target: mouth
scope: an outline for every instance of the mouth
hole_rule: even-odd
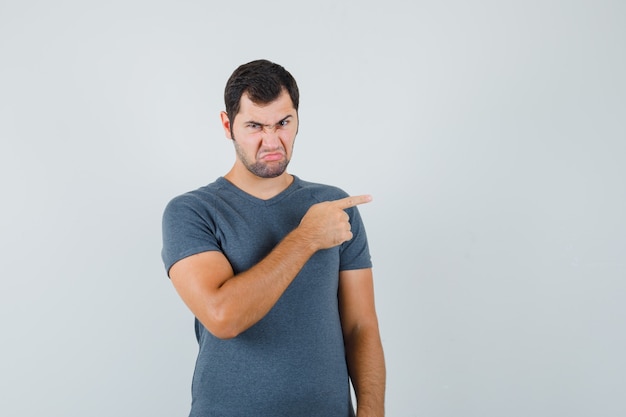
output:
[[[284,159],[285,155],[281,152],[271,152],[269,153],[265,153],[260,156],[259,159],[266,161],[276,161]]]

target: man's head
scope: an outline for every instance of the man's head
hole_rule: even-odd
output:
[[[232,140],[237,154],[237,160],[234,168],[241,172],[248,172],[260,178],[273,178],[281,176],[285,171],[290,161],[294,143],[298,130],[298,111],[299,93],[295,80],[283,67],[265,60],[258,60],[243,65],[236,69],[227,82],[225,93],[226,111],[220,114],[222,124],[226,137]]]
[[[256,60],[239,66],[232,74],[228,80],[225,89],[224,96],[226,112],[230,120],[233,122],[240,109],[240,100],[245,93],[251,101],[258,105],[268,104],[278,98],[282,91],[286,90],[290,97],[294,108],[297,112],[299,104],[299,92],[297,84],[295,80],[291,74],[281,66],[267,60]]]

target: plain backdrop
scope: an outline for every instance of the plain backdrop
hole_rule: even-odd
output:
[[[400,1],[244,1],[236,2],[117,0],[0,1],[0,253],[2,264],[0,295],[0,415],[62,417],[187,416],[191,379],[196,351],[192,317],[167,279],[160,259],[162,210],[172,197],[210,182],[230,169],[235,154],[218,124],[225,81],[238,64],[263,57],[284,65],[298,80],[301,92],[300,130],[290,171],[307,180],[337,185],[352,194],[371,193],[375,201],[361,208],[373,255],[377,303],[388,370],[387,415],[393,417],[626,416],[626,4],[622,1]]]

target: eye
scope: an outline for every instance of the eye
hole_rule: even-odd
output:
[[[261,125],[256,123],[250,123],[246,124],[246,127],[252,130],[259,130],[261,127]]]
[[[282,120],[277,124],[281,127],[284,127],[288,125],[289,124],[289,120]]]

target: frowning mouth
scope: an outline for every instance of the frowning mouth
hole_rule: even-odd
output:
[[[268,153],[264,153],[260,155],[259,159],[267,161],[275,161],[284,159],[285,156],[283,152],[270,152]]]

